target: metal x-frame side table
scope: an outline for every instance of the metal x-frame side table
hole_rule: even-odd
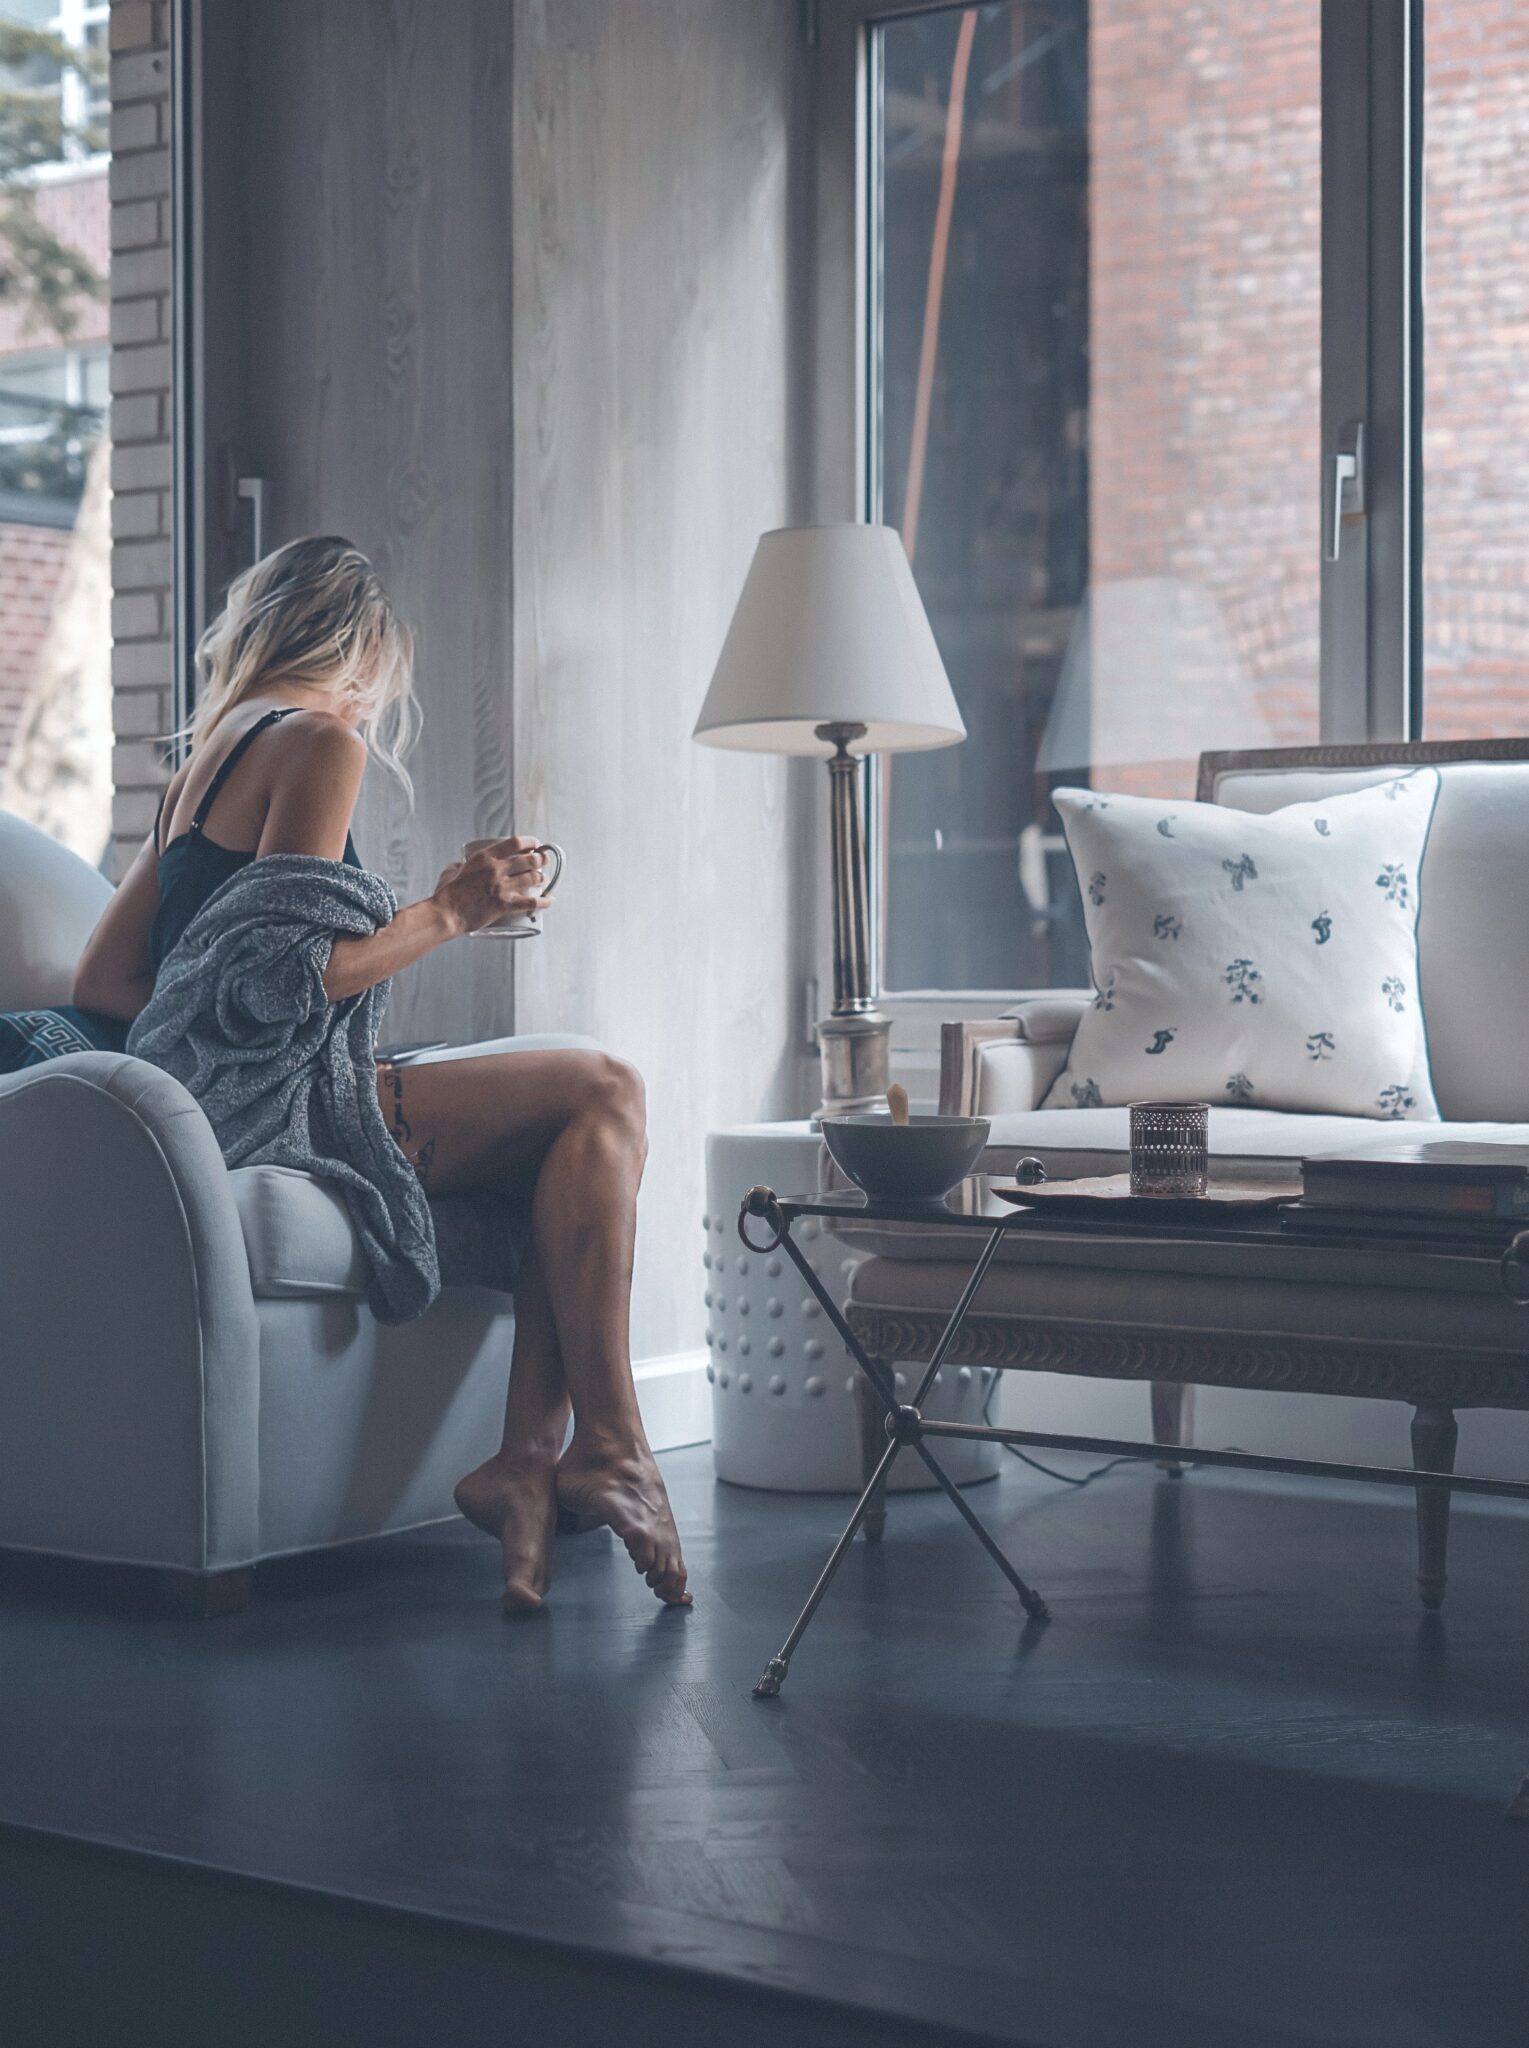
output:
[[[1165,1463],[1228,1466],[1317,1478],[1406,1486],[1529,1500],[1529,1482],[1106,1438],[924,1418],[921,1405],[958,1335],[1007,1232],[1035,1225],[1034,1212],[1001,1201],[977,1176],[953,1190],[944,1202],[915,1210],[872,1200],[855,1191],[782,1198],[765,1186],[750,1188],[739,1209],[738,1234],[748,1251],[764,1256],[781,1248],[790,1257],[884,1409],[887,1443],[800,1614],[753,1689],[756,1699],[779,1695],[795,1652],[863,1523],[883,1494],[885,1478],[901,1452],[909,1447],[921,1459],[1016,1593],[1028,1618],[1049,1620],[1048,1604],[1021,1577],[959,1489],[936,1460],[926,1438],[965,1438],[1044,1450],[1065,1450]],[[865,1352],[835,1301],[792,1238],[792,1225],[804,1216],[836,1221],[919,1222],[986,1233],[975,1263],[908,1402],[898,1401],[893,1372]],[[1529,1308],[1529,1231],[1524,1231],[1500,1255],[1501,1284],[1511,1300]],[[1507,1819],[1529,1823],[1529,1779],[1527,1773],[1506,1810]],[[749,1237],[750,1220],[762,1221],[771,1234],[766,1242]]]

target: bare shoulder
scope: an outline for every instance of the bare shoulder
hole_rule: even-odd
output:
[[[308,762],[320,764],[331,772],[350,767],[358,774],[366,763],[366,744],[358,730],[342,718],[329,712],[304,710],[299,716],[283,719],[272,735],[272,755],[293,766]]]
[[[348,723],[330,714],[315,712],[284,720],[275,730],[269,764],[271,794],[258,849],[259,853],[298,852],[339,859],[368,758],[364,740]]]

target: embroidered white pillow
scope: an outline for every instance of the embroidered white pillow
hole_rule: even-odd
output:
[[[1418,879],[1439,785],[1430,768],[1370,788],[1260,815],[1213,805],[1064,790],[1055,795],[1082,892],[1095,991],[1046,1108],[1184,1099],[1376,1118],[1435,1118],[1417,963]]]

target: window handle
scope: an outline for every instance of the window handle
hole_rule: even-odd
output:
[[[1339,433],[1337,447],[1328,455],[1323,500],[1323,558],[1327,563],[1340,560],[1342,523],[1345,518],[1365,514],[1364,425],[1362,421],[1353,421]]]
[[[237,476],[235,485],[237,499],[249,502],[251,510],[252,543],[253,559],[256,563],[263,558],[266,550],[266,496],[268,479],[257,476]]]

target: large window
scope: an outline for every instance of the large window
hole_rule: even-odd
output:
[[[0,388],[0,804],[55,835],[93,863],[101,861],[109,838],[112,773],[108,307],[106,297],[109,245],[105,44],[108,7],[70,0],[0,0]]]
[[[1189,797],[1201,752],[1402,734],[1416,717],[1419,469],[1416,428],[1417,28],[1413,0],[1283,0],[1186,8],[1174,0],[1007,0],[952,6],[826,0],[833,22],[860,37],[865,421],[862,512],[901,531],[969,730],[964,746],[876,763],[873,802],[883,979],[890,991],[1012,989],[1087,981],[1082,918],[1050,793],[1077,784]],[[1477,390],[1509,380],[1513,325],[1529,296],[1512,263],[1529,220],[1529,182],[1503,121],[1481,134],[1488,95],[1529,112],[1529,22],[1483,0],[1427,0],[1474,55],[1475,70],[1441,62],[1429,95],[1468,102],[1472,145],[1444,171],[1430,151],[1430,405],[1447,382],[1456,412],[1469,409],[1457,356],[1474,353]],[[1480,410],[1453,497],[1471,504],[1460,616],[1486,619],[1478,585],[1495,559],[1499,610],[1476,644],[1501,646],[1500,612],[1518,603],[1500,584],[1512,529],[1489,547]],[[1475,296],[1450,363],[1434,355],[1445,217],[1473,223],[1453,236],[1451,291]],[[1485,231],[1479,150],[1517,196]],[[1449,631],[1430,570],[1430,675]],[[1332,458],[1358,441],[1359,488],[1343,485]],[[1440,409],[1434,438],[1456,447],[1465,430]],[[1504,697],[1489,686],[1482,718],[1504,730]],[[1527,46],[1517,79],[1502,76],[1512,44]],[[1436,691],[1429,731],[1447,715]]]

